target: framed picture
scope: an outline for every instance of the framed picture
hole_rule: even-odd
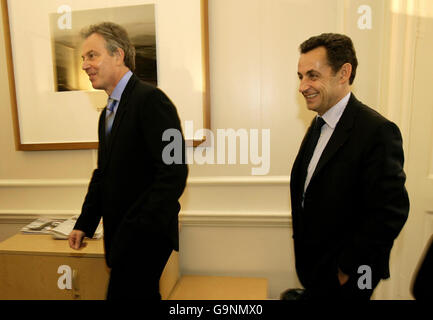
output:
[[[126,29],[137,52],[135,73],[143,80],[162,89],[170,98],[177,108],[184,130],[185,137],[189,145],[199,145],[206,138],[194,136],[195,131],[210,128],[208,16],[208,0],[61,0],[1,0],[3,18],[16,143],[17,150],[48,150],[93,149],[98,147],[97,129],[99,114],[106,104],[107,98],[105,91],[93,89],[86,74],[81,68],[81,43],[80,32],[84,27],[104,21],[119,23]]]

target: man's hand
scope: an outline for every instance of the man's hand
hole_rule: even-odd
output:
[[[338,268],[338,279],[340,283],[341,287],[342,286],[349,280],[349,275],[346,274],[342,272],[340,268]]]
[[[73,230],[69,235],[68,239],[69,243],[69,246],[73,249],[77,250],[86,246],[86,245],[83,241],[85,234],[83,231],[79,230]]]

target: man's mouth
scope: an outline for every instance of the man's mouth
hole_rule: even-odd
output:
[[[310,94],[308,95],[304,94],[304,97],[307,99],[312,99],[319,95],[320,94],[316,93],[314,94]]]

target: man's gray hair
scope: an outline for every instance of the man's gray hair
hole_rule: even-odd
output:
[[[99,34],[105,39],[106,43],[106,48],[110,55],[113,55],[119,47],[124,51],[125,55],[124,62],[126,67],[128,67],[131,71],[135,71],[135,57],[136,53],[135,48],[132,44],[129,38],[126,30],[121,26],[117,24],[110,22],[103,22],[101,23],[92,25],[82,30],[80,34],[85,39],[95,33]]]

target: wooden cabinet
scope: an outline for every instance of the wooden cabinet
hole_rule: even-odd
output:
[[[0,243],[0,299],[18,299],[22,300],[31,299],[37,300],[41,299],[70,300],[76,299],[91,300],[105,299],[109,276],[109,270],[106,266],[104,257],[103,240],[86,240],[87,246],[78,251],[70,249],[66,240],[55,240],[49,235],[28,235],[18,234]],[[167,299],[179,277],[177,252],[173,252],[165,268],[160,281],[160,290],[163,299]]]

